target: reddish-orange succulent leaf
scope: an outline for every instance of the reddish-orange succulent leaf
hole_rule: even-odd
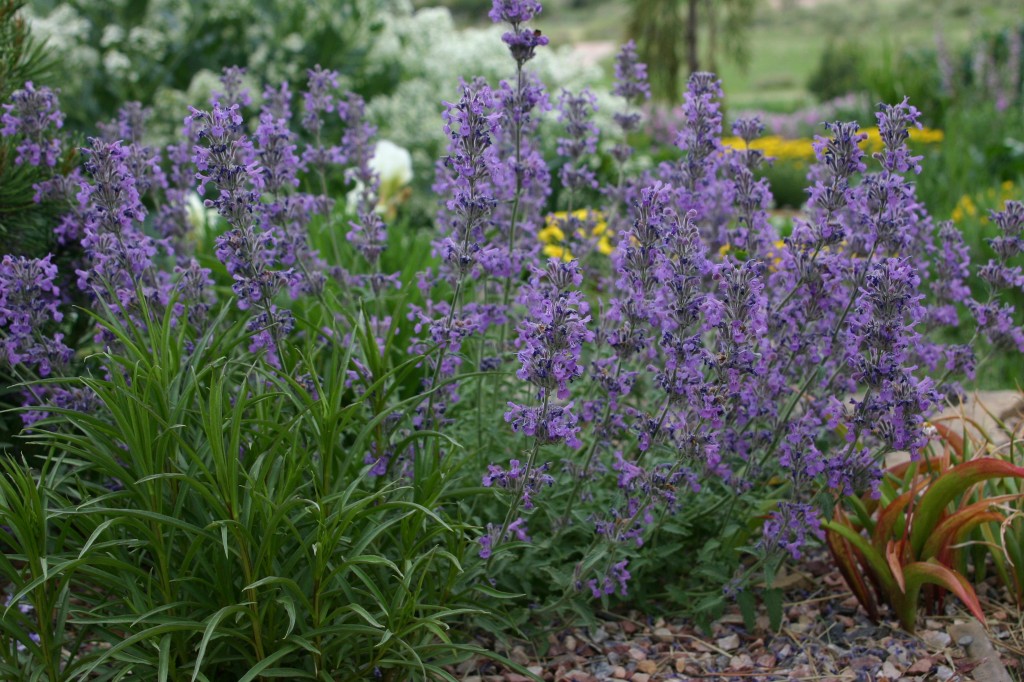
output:
[[[879,551],[883,551],[892,536],[893,531],[908,505],[926,485],[926,481],[920,481],[909,490],[902,494],[880,511],[872,536],[872,542]]]
[[[992,521],[1000,523],[1005,520],[1005,516],[997,512],[989,511],[992,505],[1000,504],[1024,497],[1024,493],[1020,495],[1006,495],[989,498],[969,505],[957,511],[941,521],[928,537],[922,550],[921,554],[918,558],[923,559],[938,556],[946,546],[962,541],[965,534],[982,523]]]
[[[998,458],[979,458],[962,463],[942,475],[929,486],[918,502],[910,534],[913,556],[920,556],[925,542],[934,531],[948,504],[972,486],[986,480],[1010,476],[1024,478],[1024,468]]]
[[[958,457],[962,458],[964,453],[964,440],[962,435],[955,432],[951,429],[943,424],[932,420],[931,424],[936,430],[945,442],[951,447]]]
[[[944,451],[941,455],[926,455],[917,461],[910,460],[888,467],[887,472],[901,480],[905,478],[907,471],[914,467],[914,474],[921,474],[943,472],[950,468],[950,459],[948,453]]]
[[[878,607],[863,577],[863,571],[857,561],[857,552],[847,540],[837,533],[830,531],[826,531],[826,542],[834,560],[841,573],[854,595],[873,621],[877,622],[879,618]]]
[[[901,592],[906,592],[906,586],[902,567],[904,542],[902,540],[898,541],[893,541],[889,540],[885,551],[886,561]]]
[[[936,585],[947,590],[956,596],[980,622],[984,624],[985,620],[979,600],[973,588],[961,574],[942,565],[933,559],[923,562],[917,562],[907,565],[903,569],[907,587],[907,600],[915,606],[921,586],[925,584],[931,584]]]

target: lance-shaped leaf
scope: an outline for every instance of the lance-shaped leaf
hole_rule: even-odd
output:
[[[893,595],[900,594],[901,590],[895,579],[883,553],[876,549],[852,527],[833,521],[822,522],[822,527],[840,536],[849,542],[863,562],[864,570],[877,585],[880,593],[891,600]]]
[[[917,600],[921,587],[925,584],[933,584],[943,588],[957,596],[960,600],[979,621],[984,624],[985,620],[978,598],[974,590],[962,575],[942,565],[933,558],[925,562],[915,562],[904,567],[903,571],[906,588],[905,598],[896,602],[896,606],[901,625],[913,634],[916,621]]]
[[[945,473],[932,483],[922,496],[916,508],[910,536],[913,556],[920,556],[924,545],[944,512],[947,505],[972,486],[986,480],[1010,476],[1024,478],[1024,467],[1019,467],[1001,459],[989,458],[980,458],[960,464]]]
[[[888,505],[880,511],[872,536],[873,545],[880,551],[884,550],[891,539],[893,530],[900,521],[905,519],[903,513],[906,508],[926,485],[926,481],[919,481],[909,490],[900,495]]]
[[[958,457],[962,458],[964,454],[964,440],[962,436],[943,424],[936,421],[930,423],[936,430],[946,444],[956,453]]]
[[[826,541],[836,563],[848,586],[873,621],[878,621],[879,615],[877,603],[864,579],[863,571],[860,566],[867,562],[861,558],[858,563],[859,553],[847,539],[830,529],[826,529]],[[837,506],[833,521],[837,523],[849,523],[843,510]]]
[[[904,560],[905,542],[901,540],[899,541],[889,541],[885,549],[885,558],[893,577],[901,592],[906,593],[906,583],[902,564]]]
[[[941,521],[928,537],[918,558],[925,559],[938,556],[942,551],[952,545],[960,542],[972,529],[985,522],[994,522],[1001,523],[1005,520],[1005,516],[999,512],[991,511],[992,506],[1024,497],[1024,494],[1006,495],[989,498],[964,507]]]

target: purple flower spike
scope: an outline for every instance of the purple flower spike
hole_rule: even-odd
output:
[[[6,255],[0,263],[0,329],[5,330],[1,344],[11,366],[23,365],[36,370],[43,377],[50,375],[53,366],[63,366],[70,361],[73,351],[62,343],[63,335],[58,333],[51,338],[43,336],[42,330],[64,318],[59,310],[60,290],[55,284],[58,272],[49,255],[42,259],[33,259]]]
[[[515,26],[530,21],[542,11],[542,4],[537,0],[493,0],[493,6],[488,16],[495,23],[508,23]]]
[[[614,69],[615,81],[612,92],[615,95],[622,97],[632,104],[636,104],[650,98],[650,88],[647,78],[647,65],[639,61],[635,41],[631,40],[624,44],[616,57]]]
[[[23,88],[15,91],[11,96],[12,103],[3,105],[4,112],[0,118],[3,125],[0,129],[0,135],[7,137],[18,135],[24,137],[16,148],[17,156],[14,162],[19,165],[26,164],[34,166],[44,165],[54,167],[61,153],[61,143],[57,137],[47,139],[51,129],[59,129],[63,126],[64,116],[59,107],[57,92],[45,86],[37,89],[30,80]]]

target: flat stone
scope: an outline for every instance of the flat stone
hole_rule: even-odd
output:
[[[658,668],[658,664],[654,661],[647,659],[648,660],[643,660],[638,663],[637,667],[640,672],[645,673],[652,674],[656,672]]]
[[[647,659],[647,654],[641,649],[633,647],[635,648],[630,648],[629,653],[630,658],[637,661],[641,661]]]
[[[740,644],[740,640],[737,634],[733,633],[733,634],[720,638],[716,640],[716,645],[721,649],[728,651],[738,648]]]
[[[747,670],[753,668],[754,662],[750,656],[746,654],[742,654],[730,658],[729,667],[731,670],[738,671]]]
[[[921,638],[930,649],[937,650],[943,649],[949,646],[952,640],[950,635],[945,632],[932,630],[921,633]]]
[[[659,627],[654,630],[653,636],[656,641],[668,643],[675,641],[675,636],[673,632],[667,628],[663,627]]]

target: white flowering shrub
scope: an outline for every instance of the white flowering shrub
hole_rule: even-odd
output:
[[[208,88],[224,66],[240,65],[258,80],[302,82],[308,66],[316,63],[341,71],[358,90],[366,53],[384,17],[394,9],[387,0],[234,0],[225,3],[220,0],[70,0],[63,2],[35,2],[24,10],[33,34],[47,44],[63,67],[59,78],[64,97],[77,103],[67,118],[69,127],[88,130],[99,120],[110,118],[123,101],[135,100],[156,105],[155,133],[168,137],[180,127],[179,104]]]
[[[464,74],[478,75],[495,84],[512,76],[508,61],[508,50],[501,41],[502,27],[493,25],[483,29],[457,29],[450,11],[443,7],[424,8],[414,12],[408,2],[402,7],[381,17],[383,24],[368,54],[368,78],[397,78],[398,83],[392,92],[372,98],[367,109],[384,136],[411,151],[416,169],[428,169],[441,154],[447,139],[443,129],[437,122],[444,108],[442,101],[457,99],[459,78]],[[541,51],[532,62],[533,70],[552,93],[562,88],[578,89],[603,79],[599,67],[586,65],[566,48]]]

